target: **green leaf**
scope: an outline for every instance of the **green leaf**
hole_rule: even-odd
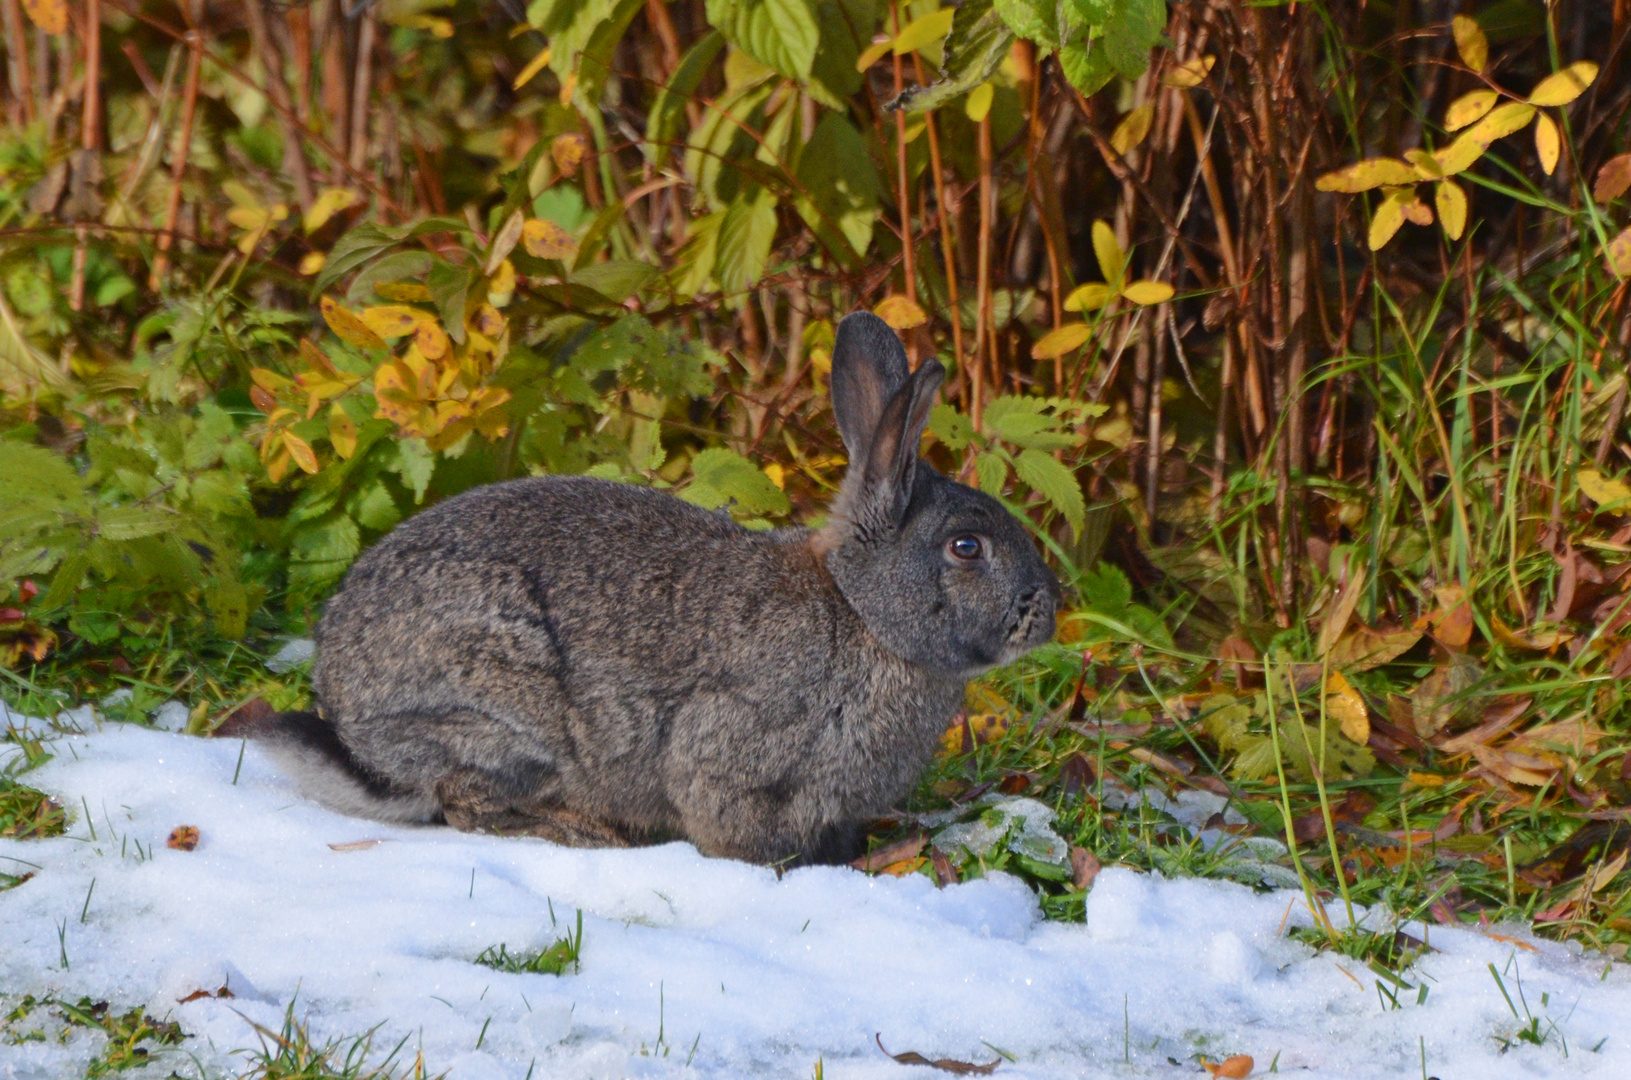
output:
[[[804,193],[794,202],[798,211],[832,253],[846,263],[852,263],[869,248],[883,193],[883,186],[861,136],[849,120],[837,112],[825,111],[799,158],[797,176]]]
[[[1072,471],[1050,455],[1040,450],[1027,448],[1021,451],[1015,460],[1016,472],[1021,480],[1048,500],[1066,519],[1078,535],[1085,520],[1086,507],[1080,485]]]
[[[469,293],[474,282],[475,272],[472,268],[459,266],[439,259],[433,266],[428,276],[427,285],[445,330],[456,343],[463,344],[466,338],[465,317]]]
[[[654,163],[666,159],[685,117],[685,105],[695,94],[702,79],[725,44],[725,37],[718,30],[711,30],[687,49],[667,83],[658,90],[648,115],[644,148],[648,159]]]
[[[1059,61],[1066,78],[1076,90],[1085,95],[1090,95],[1101,89],[1117,74],[1110,62],[1102,41],[1092,42],[1080,40],[1065,44],[1059,51]]]
[[[1009,53],[1015,34],[989,0],[964,0],[957,6],[951,32],[946,40],[942,79],[926,88],[910,90],[902,94],[899,103],[912,113],[920,113],[937,107],[990,80]]]
[[[864,77],[856,68],[856,62],[861,53],[870,43],[882,12],[887,9],[877,0],[809,0],[819,28],[820,42],[811,68],[811,79],[806,88],[810,95],[830,108],[847,112],[849,98],[861,88]]]
[[[599,103],[599,90],[607,75],[612,51],[633,17],[643,5],[640,0],[539,0],[528,7],[528,21],[548,38],[551,50],[550,68],[562,82],[574,74],[584,102]]]
[[[791,508],[786,496],[753,462],[730,450],[719,447],[702,450],[691,462],[692,483],[678,493],[678,497],[706,509],[714,509],[729,504],[734,516],[747,517],[786,514]]]
[[[1104,614],[1119,616],[1132,603],[1132,587],[1124,572],[1112,564],[1100,562],[1093,569],[1082,575],[1077,584],[1077,591],[1084,608]]]
[[[578,251],[572,267],[575,271],[582,270],[591,265],[594,258],[606,244],[612,232],[623,219],[626,209],[621,199],[613,199],[610,204],[597,214],[589,228],[580,239]]]
[[[572,272],[568,277],[571,282],[594,290],[615,304],[620,304],[649,283],[659,272],[659,268],[651,263],[633,260],[612,260],[593,264]]]
[[[708,22],[720,30],[730,42],[764,65],[785,76],[802,81],[810,76],[820,38],[815,18],[806,0],[707,0],[706,9]]]
[[[204,591],[205,603],[214,621],[217,632],[224,638],[235,640],[244,637],[252,607],[249,590],[240,582],[233,580],[219,582]]]
[[[314,292],[321,293],[341,278],[388,251],[405,238],[406,230],[399,228],[388,228],[366,221],[350,229],[335,242],[322,269],[314,280]]]
[[[1001,496],[1008,476],[1009,465],[1007,457],[998,451],[987,451],[976,456],[975,461],[976,482],[980,490],[994,497]]]
[[[951,405],[944,403],[938,403],[932,407],[928,426],[928,430],[952,452],[962,451],[972,440],[975,433],[971,420]]]
[[[1117,0],[1115,16],[1104,26],[1104,44],[1106,57],[1111,67],[1122,76],[1131,79],[1142,75],[1148,66],[1150,50],[1158,44],[1167,22],[1167,0]]]
[[[398,474],[404,483],[414,493],[416,505],[422,502],[435,468],[436,456],[425,444],[422,439],[395,439],[388,444],[389,453],[385,460],[385,468]]]
[[[352,519],[342,514],[335,514],[308,525],[297,531],[292,539],[289,556],[289,579],[291,591],[300,597],[312,598],[340,579],[360,551],[361,546],[359,529]]]
[[[668,276],[671,289],[688,300],[706,291],[713,280],[713,272],[717,259],[720,229],[725,217],[725,211],[717,211],[691,221],[690,234],[685,244],[676,255]]]
[[[435,259],[426,251],[403,251],[387,255],[367,265],[353,280],[346,292],[347,304],[357,304],[371,299],[372,290],[375,285],[425,277],[432,268]]]
[[[776,197],[767,189],[757,188],[740,196],[727,211],[720,227],[715,275],[728,299],[734,299],[758,282],[763,275],[776,231]]]

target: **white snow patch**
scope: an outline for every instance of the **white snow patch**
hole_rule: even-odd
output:
[[[275,654],[267,660],[265,666],[274,673],[285,673],[313,659],[315,655],[315,643],[313,639],[303,638],[292,638],[287,640]]]
[[[421,1046],[428,1069],[462,1080],[604,1077],[808,1077],[818,1056],[832,1079],[915,1077],[877,1052],[874,1032],[890,1050],[984,1062],[1005,1051],[997,1077],[1200,1076],[1194,1055],[1252,1054],[1259,1068],[1314,1077],[1391,1078],[1420,1075],[1418,1039],[1425,1039],[1428,1074],[1446,1077],[1631,1077],[1631,978],[1624,967],[1541,941],[1534,953],[1471,931],[1430,928],[1433,952],[1406,979],[1431,988],[1424,1004],[1407,992],[1385,1010],[1365,967],[1288,941],[1282,927],[1310,923],[1298,894],[1105,868],[1089,898],[1087,926],[1044,922],[1027,886],[1005,874],[940,890],[922,876],[870,878],[846,868],[806,868],[785,873],[701,856],[688,844],[605,852],[344,818],[303,801],[251,743],[216,741],[122,725],[54,741],[54,760],[25,777],[72,810],[70,835],[43,841],[0,840],[0,867],[35,869],[36,877],[0,895],[0,1003],[28,994],[94,998],[176,1019],[213,1077],[247,1067],[229,1052],[256,1044],[248,1020],[276,1030],[289,1003],[321,1042],[381,1026],[374,1045],[386,1049],[407,1035],[409,1060]],[[582,971],[561,976],[501,973],[470,962],[488,946],[541,949],[565,932],[579,909],[585,918]],[[0,1079],[81,1076],[95,1043],[78,1036],[67,1044],[0,1041]],[[1499,1047],[1518,1027],[1486,966],[1492,962],[1555,1033],[1544,1046]],[[187,1056],[171,1052],[135,1076],[195,1075]],[[184,823],[202,832],[195,852],[166,849],[165,836]],[[1197,824],[1218,811],[1195,804]]]

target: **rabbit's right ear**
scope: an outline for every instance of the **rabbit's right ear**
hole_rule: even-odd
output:
[[[908,358],[899,337],[882,319],[868,312],[856,312],[845,317],[838,326],[833,350],[830,389],[834,413],[850,462],[859,463],[866,459],[884,409],[910,377]]]

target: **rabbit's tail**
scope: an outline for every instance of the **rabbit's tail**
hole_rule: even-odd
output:
[[[344,814],[388,822],[423,823],[440,820],[440,805],[433,795],[400,788],[355,758],[329,721],[313,712],[268,713],[246,723],[227,723],[214,734],[252,738],[260,743],[278,766],[295,780],[302,795],[328,808]]]

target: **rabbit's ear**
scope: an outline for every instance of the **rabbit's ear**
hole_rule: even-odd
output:
[[[873,523],[893,530],[901,525],[912,496],[921,440],[938,390],[945,376],[945,368],[936,358],[925,362],[889,400],[883,410],[864,458],[857,466],[862,470],[858,494],[859,507]]]
[[[910,378],[910,370],[906,352],[896,333],[880,318],[867,312],[856,312],[845,317],[839,325],[833,350],[830,386],[835,417],[850,461],[858,463],[864,460],[885,407]]]

